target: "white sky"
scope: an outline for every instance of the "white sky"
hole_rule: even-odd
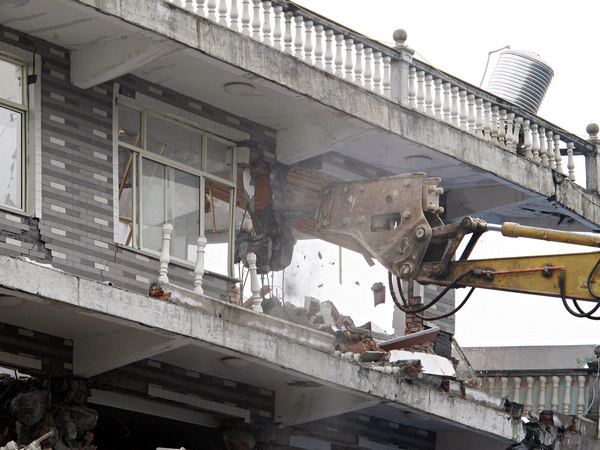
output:
[[[480,82],[489,52],[509,44],[512,48],[536,52],[553,68],[555,75],[539,113],[542,117],[575,134],[586,137],[585,128],[588,123],[600,121],[596,109],[600,102],[600,90],[594,85],[599,73],[597,21],[600,17],[600,1],[522,1],[506,0],[501,2],[425,0],[417,1],[391,0],[296,0],[299,4],[370,37],[392,45],[392,32],[400,27],[408,32],[407,44],[416,51],[416,57],[475,85]],[[565,311],[559,299],[554,299],[479,290],[457,315],[456,337],[461,346],[593,344],[600,344],[600,322],[574,318]],[[344,250],[343,267],[343,286],[338,285],[337,247],[318,246],[296,251],[295,260],[286,272],[286,284],[296,282],[303,295],[313,295],[321,300],[332,299],[342,313],[351,315],[358,325],[371,320],[388,330],[391,326],[392,305],[389,296],[385,305],[374,308],[370,288],[373,282],[380,281],[387,285],[385,271],[369,268],[361,257],[352,258],[350,252]],[[557,253],[583,251],[559,244],[537,243],[531,245],[489,235],[482,239],[475,257],[514,256],[525,254]],[[305,276],[299,277],[291,274],[297,265]],[[465,290],[458,290],[456,299],[461,299]],[[323,257],[319,259],[316,254],[320,250]]]

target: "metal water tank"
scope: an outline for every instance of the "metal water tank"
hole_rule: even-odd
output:
[[[529,51],[507,49],[501,52],[493,72],[487,85],[487,90],[496,95],[503,98],[532,113],[536,114],[554,74],[552,68],[538,55]]]

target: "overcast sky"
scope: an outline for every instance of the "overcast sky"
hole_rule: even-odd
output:
[[[600,17],[600,1],[516,1],[488,2],[459,0],[451,2],[442,0],[413,1],[395,0],[297,0],[299,4],[381,42],[392,44],[392,32],[400,27],[408,32],[407,44],[416,51],[416,57],[477,86],[482,77],[489,51],[508,45],[513,49],[529,50],[539,54],[554,70],[555,75],[539,113],[542,117],[579,136],[586,137],[585,129],[588,123],[599,121],[600,90],[596,87],[599,70],[597,21]],[[600,344],[600,322],[573,318],[562,307],[560,300],[479,290],[457,316],[457,340],[463,346],[500,345],[525,345]],[[385,272],[380,269],[370,269],[360,257],[352,258],[350,252],[344,251],[342,276],[344,283],[339,285],[337,248],[329,247],[321,249],[321,259],[314,248],[296,251],[295,260],[286,276],[288,285],[296,282],[303,293],[316,296],[323,300],[336,296],[336,306],[344,313],[352,315],[358,324],[371,320],[390,330],[392,306],[389,298],[385,305],[374,308],[370,288],[374,281],[385,281]],[[568,246],[543,243],[528,245],[510,239],[484,236],[474,257],[485,257],[581,251]],[[303,263],[302,271],[309,275],[304,282],[292,276],[293,268]],[[456,298],[461,298],[465,290],[458,290]]]

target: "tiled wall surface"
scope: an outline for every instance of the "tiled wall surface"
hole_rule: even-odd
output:
[[[0,254],[28,257],[49,262],[56,267],[77,275],[112,283],[121,287],[143,292],[147,291],[149,284],[157,279],[159,263],[156,257],[116,245],[114,241],[113,148],[112,140],[113,114],[113,81],[85,90],[74,87],[70,82],[69,54],[67,50],[7,28],[0,26],[0,40],[11,47],[37,53],[42,60],[41,75],[36,82],[41,83],[41,143],[42,147],[41,180],[42,194],[41,217],[36,217],[31,206],[25,214],[0,209]],[[130,92],[137,92],[245,132],[252,137],[245,144],[256,154],[274,154],[275,134],[272,130],[172,91],[154,85],[132,76],[126,76],[116,81]],[[192,268],[171,263],[168,276],[172,282],[185,287],[192,287],[193,273]],[[207,294],[219,298],[225,298],[227,283],[222,277],[205,276],[204,289]]]

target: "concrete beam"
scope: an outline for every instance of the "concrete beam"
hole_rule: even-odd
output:
[[[133,329],[128,329],[123,331],[87,338],[75,339],[73,353],[73,374],[85,377],[91,377],[145,358],[149,358],[162,352],[176,348],[189,343],[189,339],[158,335]]]
[[[86,89],[113,79],[138,69],[146,64],[156,61],[165,56],[184,48],[184,46],[168,38],[161,37],[154,33],[141,32],[138,34],[116,39],[93,46],[74,50],[71,54],[71,80],[74,85],[82,89]]]
[[[367,399],[363,396],[358,396],[321,386],[317,387],[295,387],[291,386],[283,392],[276,392],[275,399],[275,421],[283,426],[290,426],[331,417],[376,405],[380,402],[375,399]]]

